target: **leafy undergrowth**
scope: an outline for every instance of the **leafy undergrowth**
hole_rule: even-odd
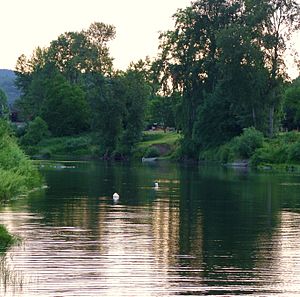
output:
[[[9,233],[5,226],[0,224],[0,254],[4,253],[10,246],[16,243],[20,240],[19,238],[14,236]]]
[[[37,169],[30,159],[27,157],[17,144],[16,139],[11,135],[12,133],[9,126],[7,122],[1,120],[0,123],[0,200],[6,200],[19,195],[25,194],[33,189],[33,188],[41,186],[42,182],[42,179]]]
[[[159,130],[157,131],[145,131],[141,141],[138,145],[134,155],[135,158],[148,157],[171,157],[174,153],[179,145],[179,141],[181,138],[181,134],[174,132],[166,132]]]
[[[93,139],[93,135],[87,134],[75,136],[56,137],[48,138],[44,139],[34,146],[28,146],[24,147],[25,151],[34,158],[41,159],[51,159],[72,158],[76,159],[89,158],[94,158],[99,157],[99,146],[94,143]]]
[[[240,136],[236,137],[229,142],[216,148],[212,148],[200,152],[200,159],[208,161],[217,161],[223,163],[233,162],[237,160],[247,160],[251,166],[261,169],[283,170],[294,171],[299,171],[300,165],[300,133],[296,131],[278,133],[274,138],[268,138],[261,135],[252,128],[245,129],[245,132]]]

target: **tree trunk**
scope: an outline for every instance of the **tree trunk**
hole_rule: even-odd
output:
[[[274,105],[272,105],[269,110],[269,137],[272,138],[274,134]]]
[[[255,109],[256,108],[252,107],[252,117],[254,128],[257,128],[256,118],[256,114]]]

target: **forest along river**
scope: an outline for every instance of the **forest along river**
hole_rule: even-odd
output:
[[[186,295],[201,296],[205,295],[220,296],[300,296],[300,174],[280,174],[204,166],[192,167],[165,163],[143,164],[113,164],[90,162],[42,162],[39,166],[48,186],[45,190],[33,193],[30,197],[15,200],[0,209],[0,223],[5,224],[11,232],[22,237],[22,243],[12,248],[1,262],[1,277],[0,296],[52,296],[169,296]],[[118,191],[120,200],[114,203],[111,196]],[[153,186],[156,180],[159,184],[158,190]]]

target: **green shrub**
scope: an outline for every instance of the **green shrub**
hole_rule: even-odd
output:
[[[32,146],[38,144],[41,140],[50,136],[50,132],[49,132],[47,123],[40,117],[36,117],[33,121],[29,123],[28,127],[25,134],[21,137],[20,141],[22,145],[28,146]]]
[[[8,247],[15,243],[18,239],[14,236],[9,233],[4,225],[0,225],[0,253],[5,252]]]
[[[272,140],[270,141],[265,143],[263,147],[257,149],[250,159],[252,165],[256,166],[260,164],[273,163],[286,163],[288,160],[288,152],[289,146],[286,144],[281,142],[277,143],[276,144],[277,140]]]
[[[159,157],[160,155],[160,154],[157,148],[156,148],[152,146],[150,147],[149,147],[146,151],[144,155],[145,158],[150,158]]]
[[[15,172],[11,170],[6,170],[0,169],[0,198],[5,200],[12,197],[16,196],[20,194],[26,190],[25,181],[26,178],[20,174]]]
[[[277,137],[279,141],[284,143],[286,144],[293,143],[299,141],[300,141],[300,133],[297,131],[290,131],[278,135],[278,137]]]
[[[214,148],[210,148],[205,150],[200,151],[199,156],[199,160],[202,161],[220,161],[217,156],[218,148],[218,147]]]
[[[65,145],[66,149],[71,151],[75,151],[83,148],[87,148],[91,143],[91,140],[89,138],[85,137],[78,137],[76,138],[70,138],[66,140]]]
[[[247,159],[251,157],[254,154],[255,150],[262,147],[264,142],[264,138],[263,134],[259,131],[252,127],[248,128],[246,128],[240,136],[235,137],[232,141],[232,147],[235,154],[237,156],[241,158],[245,158]]]
[[[0,199],[7,199],[20,194],[40,185],[42,181],[37,169],[33,164],[27,157],[17,144],[16,139],[10,135],[10,130],[8,124],[4,121],[0,121]]]
[[[227,143],[219,147],[217,153],[216,153],[218,160],[222,162],[223,163],[227,163],[233,161],[234,161],[235,158],[233,149],[231,143]]]
[[[299,162],[300,160],[300,141],[298,141],[293,144],[289,146],[288,153],[288,157],[289,161]]]

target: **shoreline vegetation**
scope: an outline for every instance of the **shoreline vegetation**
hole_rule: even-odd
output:
[[[10,234],[5,226],[0,224],[0,256],[2,256],[9,248],[11,246],[19,242],[20,240],[19,238],[11,234]]]
[[[37,169],[33,163],[25,154],[18,145],[16,139],[13,135],[13,133],[7,121],[3,119],[0,119],[0,203],[3,203],[14,197],[27,194],[34,188],[41,186],[42,182],[42,179]],[[0,254],[5,252],[10,246],[18,241],[18,238],[10,234],[7,230],[5,226],[0,224]]]
[[[98,144],[97,135],[90,133],[85,133],[74,136],[52,137],[43,139],[34,146],[28,145],[22,145],[23,150],[33,159],[37,160],[41,159],[74,160],[102,160],[106,158],[101,153],[101,144]],[[120,158],[116,153],[112,155],[112,157],[106,160],[124,161],[129,160],[141,160],[142,158],[175,159],[175,155],[180,144],[181,134],[176,132],[165,132],[161,129],[156,131],[144,131],[142,134],[141,141],[137,143],[132,153],[130,158]]]
[[[206,161],[214,161],[229,167],[245,167],[254,168],[259,170],[292,171],[300,171],[300,134],[298,131],[282,132],[278,133],[272,138],[265,137],[262,133],[252,128],[246,128],[240,136],[235,137],[227,143],[215,148],[209,148],[200,152],[199,156],[199,160]]]
[[[137,145],[130,159],[125,160],[146,161],[156,161],[167,160],[181,162],[191,161],[194,162],[213,162],[220,165],[228,167],[245,167],[263,170],[300,171],[300,132],[296,131],[284,132],[279,133],[272,138],[265,137],[263,134],[252,127],[244,129],[242,135],[234,137],[231,141],[217,147],[210,147],[199,150],[199,159],[181,159],[181,146],[182,136],[180,133],[160,130],[152,131],[144,131],[141,140]],[[95,141],[95,135],[91,134],[83,134],[76,136],[47,138],[42,140],[33,148],[24,146],[24,150],[30,154],[33,159],[74,160],[104,160],[100,157],[98,147]],[[123,159],[113,158],[109,160],[122,161],[126,161]]]
[[[33,163],[29,158],[22,150],[19,146],[7,121],[2,119],[0,122],[0,181],[1,179],[0,188],[0,201],[5,201],[17,196],[26,194],[33,189],[42,185],[42,179],[37,169]]]
[[[17,113],[15,119],[27,123],[26,127],[17,131],[19,142],[27,154],[36,158],[65,158],[71,155],[75,158],[114,160],[148,160],[171,159],[183,161],[213,161],[233,166],[271,167],[269,164],[288,164],[288,168],[299,162],[298,152],[300,148],[298,134],[293,132],[278,133],[282,131],[297,131],[300,126],[300,77],[293,80],[289,77],[284,59],[291,34],[299,30],[300,5],[293,1],[214,1],[205,0],[191,2],[190,6],[179,10],[173,15],[174,25],[172,29],[160,33],[157,55],[131,62],[125,70],[115,69],[109,43],[116,38],[117,28],[113,25],[96,21],[80,31],[63,32],[43,48],[37,46],[30,56],[21,55],[16,62],[15,75],[15,84],[22,96],[14,103]]]

